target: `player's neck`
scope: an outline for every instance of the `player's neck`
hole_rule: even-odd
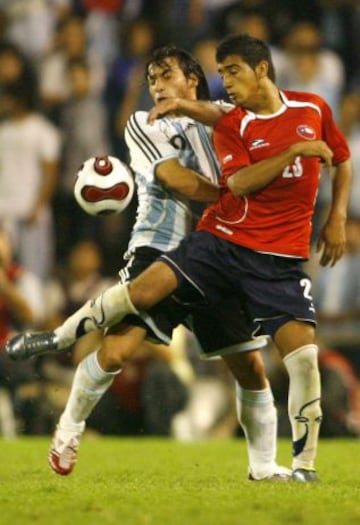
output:
[[[271,83],[267,88],[261,91],[250,109],[255,113],[261,115],[271,115],[276,113],[280,110],[283,105],[283,102],[280,96],[279,89],[275,85]]]

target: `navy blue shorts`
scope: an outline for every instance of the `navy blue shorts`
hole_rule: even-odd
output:
[[[180,285],[174,294],[179,302],[196,304],[201,306],[212,305],[226,301],[226,297],[234,294],[239,297],[248,315],[259,327],[259,333],[273,336],[277,329],[286,322],[294,319],[316,324],[315,311],[311,294],[311,281],[302,268],[302,260],[257,252],[235,244],[204,231],[198,231],[192,233],[183,240],[178,248],[160,256],[159,260],[168,264],[175,271]]]
[[[155,342],[160,342],[168,344],[171,340],[173,330],[180,324],[187,326],[195,335],[199,343],[204,356],[223,355],[231,354],[240,351],[247,351],[263,347],[266,343],[266,339],[255,336],[256,325],[250,321],[247,314],[243,308],[239,297],[232,295],[225,301],[215,305],[205,304],[185,304],[171,297],[167,298],[151,309],[140,316],[130,315],[126,317],[126,321],[136,326],[144,326],[148,332],[148,338]],[[126,267],[119,272],[121,282],[127,282],[133,279],[158,258],[162,252],[148,247],[140,247],[130,260]],[[191,287],[189,293],[191,297]]]

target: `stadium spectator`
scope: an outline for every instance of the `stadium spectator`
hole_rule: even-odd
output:
[[[19,47],[27,57],[32,59],[35,64],[51,46],[54,30],[58,20],[65,16],[70,12],[72,0],[28,0],[25,2],[22,0],[13,0],[9,2],[6,0],[0,0],[0,6],[6,18],[6,24],[5,37]]]
[[[0,44],[0,93],[2,88],[2,87],[16,83],[25,83],[33,93],[35,102],[37,98],[37,81],[35,69],[33,62],[27,58],[25,54],[15,45],[6,41],[2,41]]]
[[[106,76],[106,68],[101,58],[93,52],[89,50],[87,40],[86,32],[83,19],[74,15],[70,15],[59,22],[58,28],[54,38],[54,45],[43,57],[39,66],[39,81],[40,97],[43,108],[52,119],[57,120],[59,107],[67,100],[70,95],[70,83],[67,71],[68,65],[71,60],[78,59],[84,60],[88,63],[90,72],[90,83],[92,93],[99,95],[103,92]]]
[[[109,119],[110,134],[112,142],[112,149],[115,154],[125,160],[127,154],[127,150],[124,139],[124,130],[129,117],[136,109],[147,110],[151,107],[151,102],[143,75],[144,65],[156,42],[156,37],[154,25],[149,19],[141,18],[129,23],[126,31],[123,32],[118,56],[111,65],[105,91],[105,99],[107,104]]]
[[[352,161],[354,174],[349,204],[349,211],[352,216],[360,218],[360,92],[351,92],[345,94],[342,98],[339,109],[339,126],[348,140],[349,146],[352,156]]]
[[[106,69],[110,66],[118,53],[117,42],[117,37],[119,30],[122,26],[120,21],[126,16],[124,12],[126,9],[126,1],[122,0],[81,0],[80,5],[81,12],[85,17],[85,28],[87,36],[88,46],[89,52],[99,56],[106,65]]]
[[[13,437],[19,432],[25,432],[30,430],[29,397],[20,387],[24,386],[28,388],[38,384],[34,361],[28,361],[24,367],[15,367],[4,351],[4,345],[10,334],[27,327],[40,327],[43,319],[45,307],[42,283],[35,275],[17,263],[14,256],[12,240],[4,228],[0,225],[0,433],[5,437],[9,438]]]
[[[46,280],[45,293],[47,307],[46,312],[46,317],[44,321],[44,327],[51,329],[62,321],[70,314],[76,310],[82,303],[95,294],[98,294],[114,281],[103,275],[103,256],[97,244],[91,241],[84,240],[78,242],[72,246],[68,254],[65,264],[59,265],[55,272]]]
[[[278,78],[281,78],[281,73],[286,63],[286,61],[283,50],[277,45],[273,44],[271,24],[271,17],[267,17],[265,11],[250,9],[244,9],[244,6],[239,5],[237,6],[233,6],[228,17],[226,17],[226,33],[246,33],[254,37],[266,41],[270,48],[276,73]]]
[[[320,30],[314,23],[306,21],[302,21],[294,24],[290,29],[284,41],[284,48],[286,55],[286,61],[279,72],[278,83],[282,88],[297,91],[303,91],[315,93],[321,93],[323,97],[331,107],[334,114],[337,116],[339,103],[345,84],[345,73],[344,66],[340,58],[335,52],[324,47],[322,41],[322,36]]]
[[[0,219],[12,234],[16,253],[21,264],[44,280],[53,267],[54,234],[50,202],[56,186],[60,149],[60,138],[58,130],[37,111],[34,101],[33,85],[23,82],[4,86],[1,95],[1,104],[6,118],[0,124],[1,161],[0,170]]]
[[[53,205],[57,235],[57,257],[63,260],[68,253],[70,247],[80,240],[85,239],[100,240],[107,225],[106,219],[99,220],[87,214],[77,205],[73,194],[74,182],[78,171],[86,159],[96,156],[102,156],[110,153],[108,134],[106,109],[101,97],[91,92],[91,84],[89,65],[82,59],[74,59],[69,62],[67,72],[69,77],[70,93],[69,98],[61,107],[59,111],[59,126],[63,139],[63,146],[61,158],[61,170],[56,193],[54,197]]]
[[[223,100],[226,96],[221,80],[217,70],[217,65],[215,59],[215,53],[217,44],[217,40],[209,38],[198,41],[195,45],[192,51],[194,56],[197,58],[203,69],[209,86],[210,94],[212,100]]]

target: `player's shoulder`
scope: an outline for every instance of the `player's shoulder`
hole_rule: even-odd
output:
[[[130,115],[126,125],[126,129],[130,134],[134,135],[147,135],[148,137],[156,139],[159,135],[163,134],[164,126],[163,119],[155,120],[152,124],[148,123],[148,118],[149,112],[145,111],[137,111]]]
[[[245,109],[239,106],[235,106],[231,107],[230,106],[228,111],[224,113],[216,123],[214,129],[218,129],[224,127],[230,127],[234,126],[238,127],[239,123],[245,116],[247,114]]]
[[[315,105],[321,109],[326,105],[325,100],[319,95],[311,92],[307,92],[288,90],[283,90],[282,93],[288,100],[292,102],[296,102],[307,103]]]
[[[137,126],[141,127],[141,128],[150,126],[147,121],[149,113],[146,111],[142,111],[138,110],[131,114],[127,122],[127,126],[129,126],[133,127]]]

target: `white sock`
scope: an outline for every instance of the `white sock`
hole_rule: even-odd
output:
[[[85,429],[85,421],[99,400],[111,385],[115,377],[121,370],[114,372],[106,372],[100,367],[97,357],[97,352],[93,352],[84,358],[78,366],[74,377],[70,394],[64,411],[60,418],[59,425],[62,431],[81,432]]]
[[[293,469],[300,468],[314,468],[319,433],[322,414],[320,403],[321,391],[320,376],[318,366],[318,347],[314,344],[310,344],[301,347],[288,354],[283,360],[289,375],[289,390],[288,407],[289,417],[292,429],[293,449]]]
[[[94,299],[92,299],[87,302],[73,314],[65,320],[61,326],[55,329],[55,333],[59,338],[58,349],[62,349],[67,347],[74,343],[78,338],[89,332],[105,326],[109,326],[119,321],[127,314],[137,314],[138,312],[132,303],[129,296],[127,284],[118,283],[109,288],[101,295]]]
[[[277,413],[274,403],[272,392],[270,387],[263,390],[248,390],[242,389],[236,382],[236,397],[237,417],[246,437],[249,461],[249,471],[255,479],[260,479],[272,475],[276,466],[277,424]]]

